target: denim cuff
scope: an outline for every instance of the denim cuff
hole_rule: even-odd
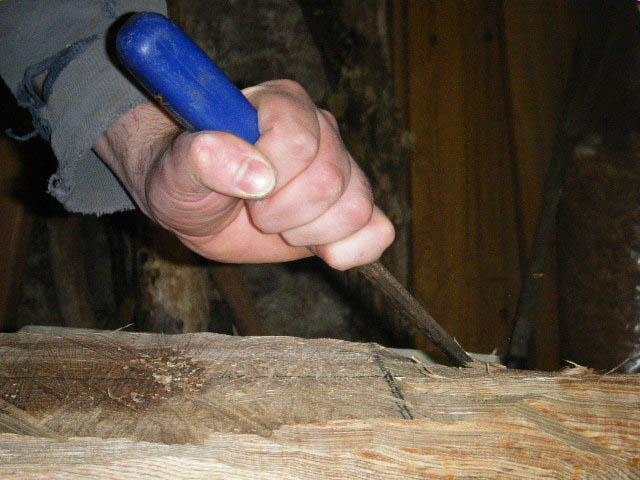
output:
[[[95,41],[88,44],[83,52],[68,63],[60,73],[49,91],[43,118],[51,125],[51,144],[59,163],[58,170],[50,179],[49,192],[61,202],[69,211],[100,214],[135,208],[134,204],[111,170],[91,150],[99,136],[116,120],[134,107],[149,100],[111,60],[107,51],[106,36],[100,35]]]
[[[31,111],[35,131],[19,138],[26,139],[38,133],[49,141],[58,160],[58,170],[49,181],[49,192],[69,210],[75,212],[100,214],[135,208],[134,204],[116,177],[91,149],[97,139],[114,121],[136,106],[149,100],[120,69],[107,48],[107,37],[112,44],[113,40],[107,32],[115,29],[118,19],[132,11],[154,11],[166,15],[166,3],[162,0],[57,0],[53,2],[18,0],[0,0],[0,38],[7,53],[0,61],[0,72],[20,103]],[[35,91],[32,83],[33,79],[46,72],[41,94]]]
[[[20,106],[28,109],[31,113],[34,130],[26,135],[17,135],[10,128],[6,133],[15,140],[26,141],[39,133],[46,141],[50,141],[51,129],[45,113],[45,107],[53,85],[64,68],[76,57],[84,52],[88,46],[97,39],[97,34],[92,36],[74,43],[60,52],[45,59],[27,68],[22,81],[16,94],[17,101]],[[47,72],[46,78],[42,86],[41,95],[36,92],[33,85],[33,79]]]

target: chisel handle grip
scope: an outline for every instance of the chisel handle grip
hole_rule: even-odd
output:
[[[145,87],[155,100],[170,112],[187,129],[193,131],[205,130],[224,131],[234,134],[253,144],[260,136],[256,110],[211,58],[171,20],[157,13],[143,12],[132,15],[120,29],[116,39],[116,50],[119,58],[128,71]]]

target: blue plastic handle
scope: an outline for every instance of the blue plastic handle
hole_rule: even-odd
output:
[[[256,110],[208,55],[173,22],[160,14],[144,12],[135,14],[121,27],[116,40],[116,47],[119,58],[132,75],[150,92],[154,99],[166,108],[189,130],[209,130],[230,132],[253,144],[260,136]]]

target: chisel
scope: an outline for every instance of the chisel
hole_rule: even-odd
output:
[[[116,41],[116,49],[120,60],[127,69],[163,108],[167,109],[186,129],[192,131],[208,130],[230,132],[253,144],[260,138],[257,113],[255,109],[208,55],[174,23],[160,14],[143,12],[132,15],[120,29]],[[379,261],[358,268],[367,279],[389,297],[418,330],[422,332],[457,365],[464,365],[473,361],[464,350],[426,311]]]

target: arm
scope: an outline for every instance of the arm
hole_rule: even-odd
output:
[[[232,262],[261,262],[290,260],[315,253],[336,268],[344,269],[375,260],[394,238],[393,226],[374,205],[368,182],[343,145],[333,116],[316,108],[300,85],[287,81],[271,82],[244,91],[258,110],[262,136],[255,147],[233,136],[217,132],[183,133],[164,112],[149,102],[108,59],[106,29],[126,10],[153,10],[162,12],[164,2],[141,0],[122,1],[124,11],[108,11],[112,2],[69,0],[38,2],[7,0],[0,3],[0,37],[12,55],[19,55],[15,67],[8,61],[0,62],[0,72],[20,98],[38,76],[45,75],[41,93],[23,99],[52,145],[60,166],[50,182],[50,192],[70,210],[86,213],[105,213],[134,207],[131,199],[149,216],[176,234],[186,245],[209,259]],[[80,47],[60,65],[61,53],[68,42]]]

